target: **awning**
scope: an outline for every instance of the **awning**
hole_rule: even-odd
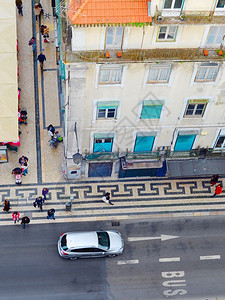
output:
[[[167,160],[168,177],[174,178],[178,178],[198,176],[211,176],[215,174],[225,175],[225,158],[209,158],[205,159],[194,159],[172,160]]]
[[[15,0],[1,0],[0,3],[0,64],[0,134],[0,142],[13,141],[18,141],[18,93],[17,70],[17,52],[16,43],[17,39],[16,26],[16,9]]]

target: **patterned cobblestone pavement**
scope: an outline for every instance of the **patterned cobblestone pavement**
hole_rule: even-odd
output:
[[[0,186],[0,193],[2,200],[9,199],[12,208],[9,212],[16,210],[24,215],[28,215],[31,219],[33,224],[50,222],[46,218],[48,209],[53,208],[56,210],[56,222],[86,221],[101,220],[113,220],[133,218],[153,218],[189,216],[216,215],[222,215],[225,211],[225,203],[223,193],[219,196],[212,198],[214,191],[214,187],[210,188],[210,183],[208,178],[198,179],[199,180],[190,179],[176,180],[162,179],[148,180],[150,179],[114,181],[100,182],[86,181],[75,183],[67,183],[63,182],[43,184],[44,185],[32,184],[25,184],[19,187],[14,185]],[[33,206],[34,199],[41,194],[42,188],[46,186],[50,189],[46,202],[43,207],[43,213]],[[0,212],[0,225],[12,224],[11,217],[11,213]],[[106,191],[111,191],[111,200],[114,206],[104,203],[101,199]],[[73,197],[71,211],[66,211],[66,202],[70,202],[70,197]],[[219,181],[224,185],[224,177]]]

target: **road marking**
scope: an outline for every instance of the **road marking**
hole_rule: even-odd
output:
[[[180,261],[180,257],[173,257],[171,258],[161,258],[160,257],[159,262],[173,262]]]
[[[221,256],[219,255],[213,255],[209,256],[200,256],[200,260],[206,260],[217,259],[221,259]]]
[[[118,265],[134,264],[138,264],[139,262],[139,260],[126,260],[122,261],[118,261],[117,264]]]
[[[161,241],[165,241],[166,240],[178,238],[179,236],[162,235],[161,235],[160,237],[129,237],[128,240],[129,242],[138,241],[143,241],[152,240],[161,239]]]

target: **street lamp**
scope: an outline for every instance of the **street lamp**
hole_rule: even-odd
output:
[[[74,125],[74,130],[76,138],[77,146],[77,151],[73,156],[73,162],[76,164],[80,164],[82,161],[82,156],[79,152],[78,136],[77,135],[77,122],[75,122]]]

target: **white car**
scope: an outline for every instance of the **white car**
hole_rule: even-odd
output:
[[[109,257],[113,257],[119,255],[123,253],[124,246],[124,242],[121,235],[118,231],[111,230],[109,231],[100,231],[78,232],[73,232],[63,233],[60,237],[58,241],[58,250],[59,254],[62,258],[71,259],[73,260],[78,258],[82,258]]]

